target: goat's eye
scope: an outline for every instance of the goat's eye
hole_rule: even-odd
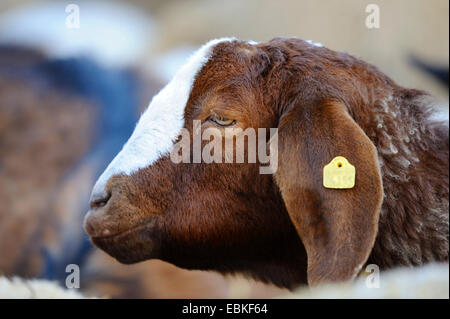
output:
[[[209,120],[221,126],[230,126],[234,124],[235,122],[235,120],[224,117],[218,115],[213,113],[210,117]]]

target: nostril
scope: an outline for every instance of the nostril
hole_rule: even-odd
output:
[[[90,202],[90,207],[91,209],[95,209],[100,208],[105,206],[111,197],[111,193],[109,192],[105,192],[104,194],[93,196]]]
[[[89,221],[88,217],[91,215],[87,214],[85,218],[83,224],[83,226],[85,230],[89,235],[94,234],[95,229],[92,224],[93,223],[89,222]]]

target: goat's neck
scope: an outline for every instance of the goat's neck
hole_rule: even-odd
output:
[[[432,261],[448,261],[449,241],[449,198],[448,129],[428,120],[429,111],[419,98],[408,99],[402,96],[385,98],[376,102],[372,109],[372,118],[375,123],[369,123],[373,129],[366,132],[377,147],[383,182],[384,196],[380,217],[378,236],[369,263],[374,263],[383,268],[399,265],[417,265]]]

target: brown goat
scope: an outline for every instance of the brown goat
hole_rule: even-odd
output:
[[[375,67],[344,53],[337,52],[295,38],[278,38],[259,44],[230,39],[214,40],[199,49],[159,94],[155,96],[129,141],[98,180],[91,197],[91,209],[85,220],[85,229],[96,245],[123,263],[132,263],[152,258],[158,258],[188,269],[216,270],[224,273],[241,272],[264,281],[291,288],[306,281],[310,284],[353,279],[366,263],[375,263],[383,269],[399,265],[418,265],[432,261],[448,261],[448,154],[448,126],[430,119],[432,112],[421,91],[401,88]],[[201,120],[201,132],[213,127],[223,132],[226,127],[242,128],[278,128],[278,169],[273,175],[259,174],[259,163],[174,163],[170,154],[184,127],[193,136],[195,120]],[[338,155],[343,156],[356,167],[356,185],[350,189],[328,189],[322,185],[322,168]],[[223,158],[235,155],[224,152]]]
[[[242,297],[265,298],[286,294],[285,290],[257,282],[246,281],[239,278],[227,278],[211,272],[183,270],[167,263],[155,260],[130,266],[121,265],[100,250],[86,251],[84,256],[75,258],[70,254],[83,239],[84,233],[80,226],[80,214],[89,197],[91,188],[96,176],[93,160],[86,160],[87,152],[93,143],[94,128],[100,117],[99,106],[79,93],[64,90],[53,85],[45,85],[49,79],[41,72],[31,72],[40,63],[49,63],[49,58],[33,49],[0,46],[0,276],[33,278],[46,276],[53,280],[60,279],[64,285],[66,264],[70,262],[79,264],[82,276],[81,292],[86,296],[121,298],[222,298]],[[34,282],[10,281],[0,277],[0,298],[28,297]],[[143,110],[152,90],[159,84],[143,79],[146,89],[142,105]],[[22,288],[15,294],[11,287]],[[40,285],[37,292],[43,297]],[[130,104],[129,113],[134,110]]]

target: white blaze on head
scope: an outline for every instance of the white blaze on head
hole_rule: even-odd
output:
[[[233,38],[223,38],[209,41],[194,53],[182,67],[178,71],[173,78],[158,94],[154,96],[150,104],[146,110],[142,115],[133,133],[122,149],[109,165],[97,181],[92,192],[91,201],[104,198],[106,194],[105,186],[110,177],[120,174],[129,175],[152,164],[161,157],[169,154],[184,125],[184,112],[196,75],[208,60],[213,47],[220,42],[228,42],[234,40]]]

